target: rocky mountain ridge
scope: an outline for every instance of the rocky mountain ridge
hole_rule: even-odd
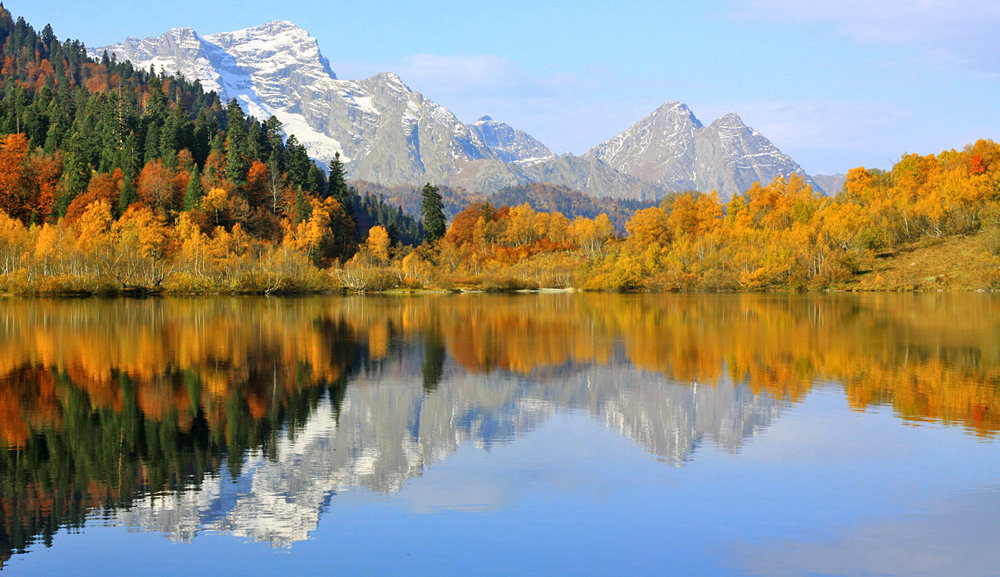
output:
[[[126,41],[89,51],[95,57],[105,52],[135,65],[198,79],[206,90],[215,90],[223,100],[236,99],[247,113],[262,120],[275,115],[282,123],[286,134],[294,134],[316,161],[326,164],[339,152],[352,180],[364,180],[387,186],[431,182],[488,193],[537,181],[566,186],[594,197],[656,199],[676,190],[717,190],[724,199],[748,189],[755,181],[768,182],[778,175],[805,174],[795,162],[733,114],[724,116],[705,128],[683,103],[667,103],[626,131],[580,156],[554,154],[534,137],[487,116],[467,125],[447,108],[410,89],[396,73],[382,73],[363,80],[339,80],[314,38],[291,22],[277,21],[244,30],[203,36],[189,28],[172,29],[160,36]]]

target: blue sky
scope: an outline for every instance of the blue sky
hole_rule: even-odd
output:
[[[397,72],[409,86],[451,109],[466,123],[486,114],[536,136],[556,152],[580,153],[627,128],[665,101],[684,101],[705,125],[726,112],[735,112],[813,174],[843,172],[858,165],[887,168],[905,152],[930,153],[963,146],[979,138],[1000,139],[1000,2],[993,0],[832,0],[818,4],[796,0],[724,0],[712,3],[699,2],[466,0],[318,2],[200,1],[177,0],[131,8],[119,1],[7,0],[4,6],[39,29],[50,22],[59,38],[74,38],[96,47],[134,37],[157,35],[172,27],[188,26],[205,35],[249,27],[273,20],[289,20],[310,32],[340,78],[361,78],[383,71]]]

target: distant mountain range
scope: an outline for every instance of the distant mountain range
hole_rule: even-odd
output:
[[[92,56],[113,55],[120,61],[128,58],[134,66],[181,73],[188,79],[198,79],[206,90],[218,92],[224,102],[235,97],[246,112],[263,120],[273,115],[283,123],[286,134],[294,134],[316,161],[326,164],[339,152],[351,178],[384,186],[419,185],[428,182],[490,194],[503,189],[534,183],[550,183],[582,192],[590,196],[655,200],[671,192],[684,190],[717,191],[724,200],[747,189],[755,182],[768,183],[776,177],[798,174],[815,184],[799,165],[734,114],[726,114],[705,127],[684,103],[666,103],[621,134],[596,146],[582,156],[553,154],[544,144],[526,133],[486,116],[466,125],[447,108],[410,89],[396,73],[382,73],[363,80],[339,80],[313,38],[290,22],[277,21],[244,30],[203,36],[189,28],[171,29],[162,35],[144,39],[130,38],[122,43],[90,50]]]

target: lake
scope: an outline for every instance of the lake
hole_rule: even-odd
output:
[[[0,572],[11,575],[693,575],[998,575],[1000,563],[1000,298],[984,294],[760,295],[628,295],[554,294],[376,297],[0,300]]]

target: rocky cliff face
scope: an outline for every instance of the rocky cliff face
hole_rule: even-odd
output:
[[[737,114],[726,114],[705,128],[684,103],[666,103],[621,134],[593,148],[586,156],[598,158],[617,170],[667,191],[690,190],[706,191],[716,190],[722,198],[729,198],[750,188],[755,182],[768,183],[778,176],[800,175],[813,185],[801,167],[755,130],[745,125]]]
[[[755,181],[768,182],[778,175],[804,174],[798,165],[735,115],[725,115],[705,128],[683,103],[667,103],[621,134],[580,157],[553,154],[546,146],[528,134],[486,116],[466,126],[451,111],[410,89],[396,74],[382,73],[363,80],[339,80],[313,37],[290,22],[278,21],[247,29],[201,37],[191,28],[173,29],[157,37],[127,41],[90,51],[96,57],[105,51],[144,69],[150,67],[200,80],[205,89],[217,91],[223,100],[236,99],[247,113],[263,120],[273,115],[283,123],[286,134],[294,134],[314,159],[325,165],[339,152],[351,178],[389,186],[430,182],[490,193],[512,186],[538,181],[567,186],[593,196],[654,199],[678,190],[717,190],[724,199],[749,188]]]
[[[483,143],[494,151],[499,159],[507,163],[520,162],[518,163],[532,162],[552,157],[553,153],[542,143],[525,132],[515,129],[504,123],[495,120],[488,116],[484,116],[468,127],[475,132]]]

